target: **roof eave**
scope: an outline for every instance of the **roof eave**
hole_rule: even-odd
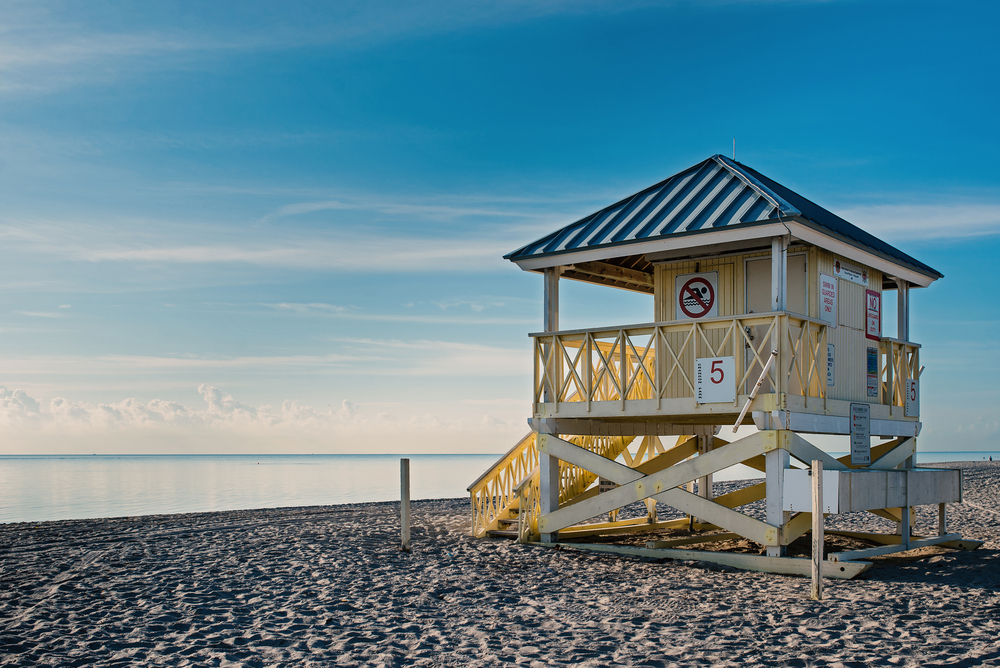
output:
[[[765,238],[782,235],[787,231],[780,221],[766,220],[720,228],[704,229],[672,234],[668,236],[646,239],[631,240],[585,249],[568,249],[514,259],[513,253],[505,257],[519,266],[522,270],[537,271],[545,268],[590,261],[596,261],[632,255],[699,247],[703,245]]]
[[[899,278],[919,287],[926,287],[936,280],[943,277],[941,273],[929,268],[931,272],[879,251],[864,244],[832,231],[802,216],[795,216],[788,221],[790,231],[793,236],[807,243],[820,247],[871,267],[891,276]]]

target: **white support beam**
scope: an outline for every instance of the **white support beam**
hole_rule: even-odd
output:
[[[544,274],[543,299],[543,309],[544,313],[543,322],[543,331],[548,332],[554,332],[559,330],[559,279],[562,269],[561,267],[550,267],[545,269]]]
[[[674,488],[653,496],[657,502],[666,504],[682,512],[698,517],[700,522],[718,526],[766,546],[778,546],[779,528],[760,521],[707,499],[678,488]]]
[[[575,504],[566,506],[548,514],[543,511],[539,521],[540,532],[549,532],[561,529],[678,486],[706,474],[718,471],[774,449],[778,447],[777,432],[758,432],[724,447],[619,487],[613,490]],[[553,445],[564,447],[550,439],[543,439],[539,447],[540,451]],[[575,465],[578,453],[566,452],[562,457]]]
[[[808,576],[811,568],[810,560],[803,559],[777,558],[757,555],[703,550],[659,549],[603,544],[560,543],[559,548],[610,553],[658,559],[694,560],[725,565],[744,570],[791,575]],[[851,579],[872,567],[871,562],[858,562],[844,561],[837,563],[830,561],[823,561],[823,576],[828,578],[843,579]]]
[[[558,458],[540,452],[539,457],[539,478],[540,512],[543,516],[557,511],[559,507],[559,495],[560,483],[559,468],[560,462]],[[558,531],[541,532],[541,541],[548,543],[558,542]],[[542,434],[537,437],[542,439]]]
[[[769,451],[765,455],[766,504],[766,523],[775,526],[781,526],[785,523],[784,519],[785,515],[783,499],[784,481],[784,474],[789,465],[789,453],[783,449]],[[776,557],[784,556],[785,550],[783,545],[767,546],[767,556]]]
[[[559,470],[559,459],[543,453],[539,453],[539,473],[540,513],[544,515],[558,510],[560,481]],[[549,267],[544,270],[543,303],[543,327],[546,332],[559,331],[559,278],[562,267]],[[543,532],[541,536],[542,542],[557,542],[558,532]],[[549,402],[556,401],[557,397],[551,396],[550,384],[546,384],[542,401]],[[561,372],[558,367],[551,371],[558,377]]]
[[[771,311],[786,311],[787,277],[787,250],[789,242],[789,235],[772,238],[771,271]]]
[[[870,465],[868,468],[872,470],[885,470],[894,469],[901,464],[914,455],[916,450],[916,438],[908,438],[895,448],[881,457]]]
[[[909,283],[902,279],[896,278],[897,288],[897,339],[904,341],[909,341]]]

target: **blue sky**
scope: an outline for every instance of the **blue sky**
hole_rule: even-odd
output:
[[[1000,246],[997,5],[993,3],[860,2],[490,3],[479,2],[197,3],[7,2],[0,3],[0,415],[1,452],[501,452],[528,429],[531,366],[527,332],[539,329],[541,282],[500,258],[507,251],[717,153],[731,154],[734,135],[738,159],[943,271],[945,279],[913,295],[913,339],[924,345],[923,450],[997,449],[999,356],[996,259]],[[563,327],[651,321],[651,299],[621,291],[566,284]]]

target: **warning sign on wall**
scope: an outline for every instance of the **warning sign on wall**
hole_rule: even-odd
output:
[[[718,298],[718,272],[705,272],[703,273],[679,275],[675,281],[675,319],[681,320],[714,317],[719,315]]]
[[[866,290],[866,337],[870,339],[880,340],[881,336],[881,293],[871,290]]]
[[[834,268],[834,274],[838,277],[863,286],[868,286],[869,282],[867,269],[860,268],[854,265],[838,259],[835,263]]]
[[[831,327],[837,327],[838,322],[837,299],[837,278],[820,272],[819,276],[820,290],[820,311],[819,315],[821,320],[827,323]]]

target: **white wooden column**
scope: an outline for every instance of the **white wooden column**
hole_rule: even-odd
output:
[[[712,473],[698,479],[698,495],[706,499],[713,499],[712,491],[713,479]],[[711,451],[711,436],[698,436],[699,454],[706,454]]]
[[[559,509],[559,460],[551,455],[539,453],[539,474],[540,510],[542,516]],[[559,279],[561,267],[545,268],[544,274],[543,313],[543,327],[546,332],[559,331]],[[558,532],[541,533],[541,542],[558,542]],[[557,401],[558,397],[552,397],[547,386],[543,395],[543,402],[547,403]],[[557,369],[553,369],[553,373],[558,373]]]
[[[909,341],[909,285],[906,281],[897,278],[897,339],[904,341]]]
[[[788,235],[772,238],[771,273],[771,311],[782,311],[786,309],[787,280],[787,250],[790,239]]]
[[[783,496],[784,474],[789,465],[789,454],[785,449],[771,450],[765,454],[766,498],[766,522],[774,526],[780,526],[784,524]],[[784,556],[786,552],[785,545],[767,547],[767,556]]]

